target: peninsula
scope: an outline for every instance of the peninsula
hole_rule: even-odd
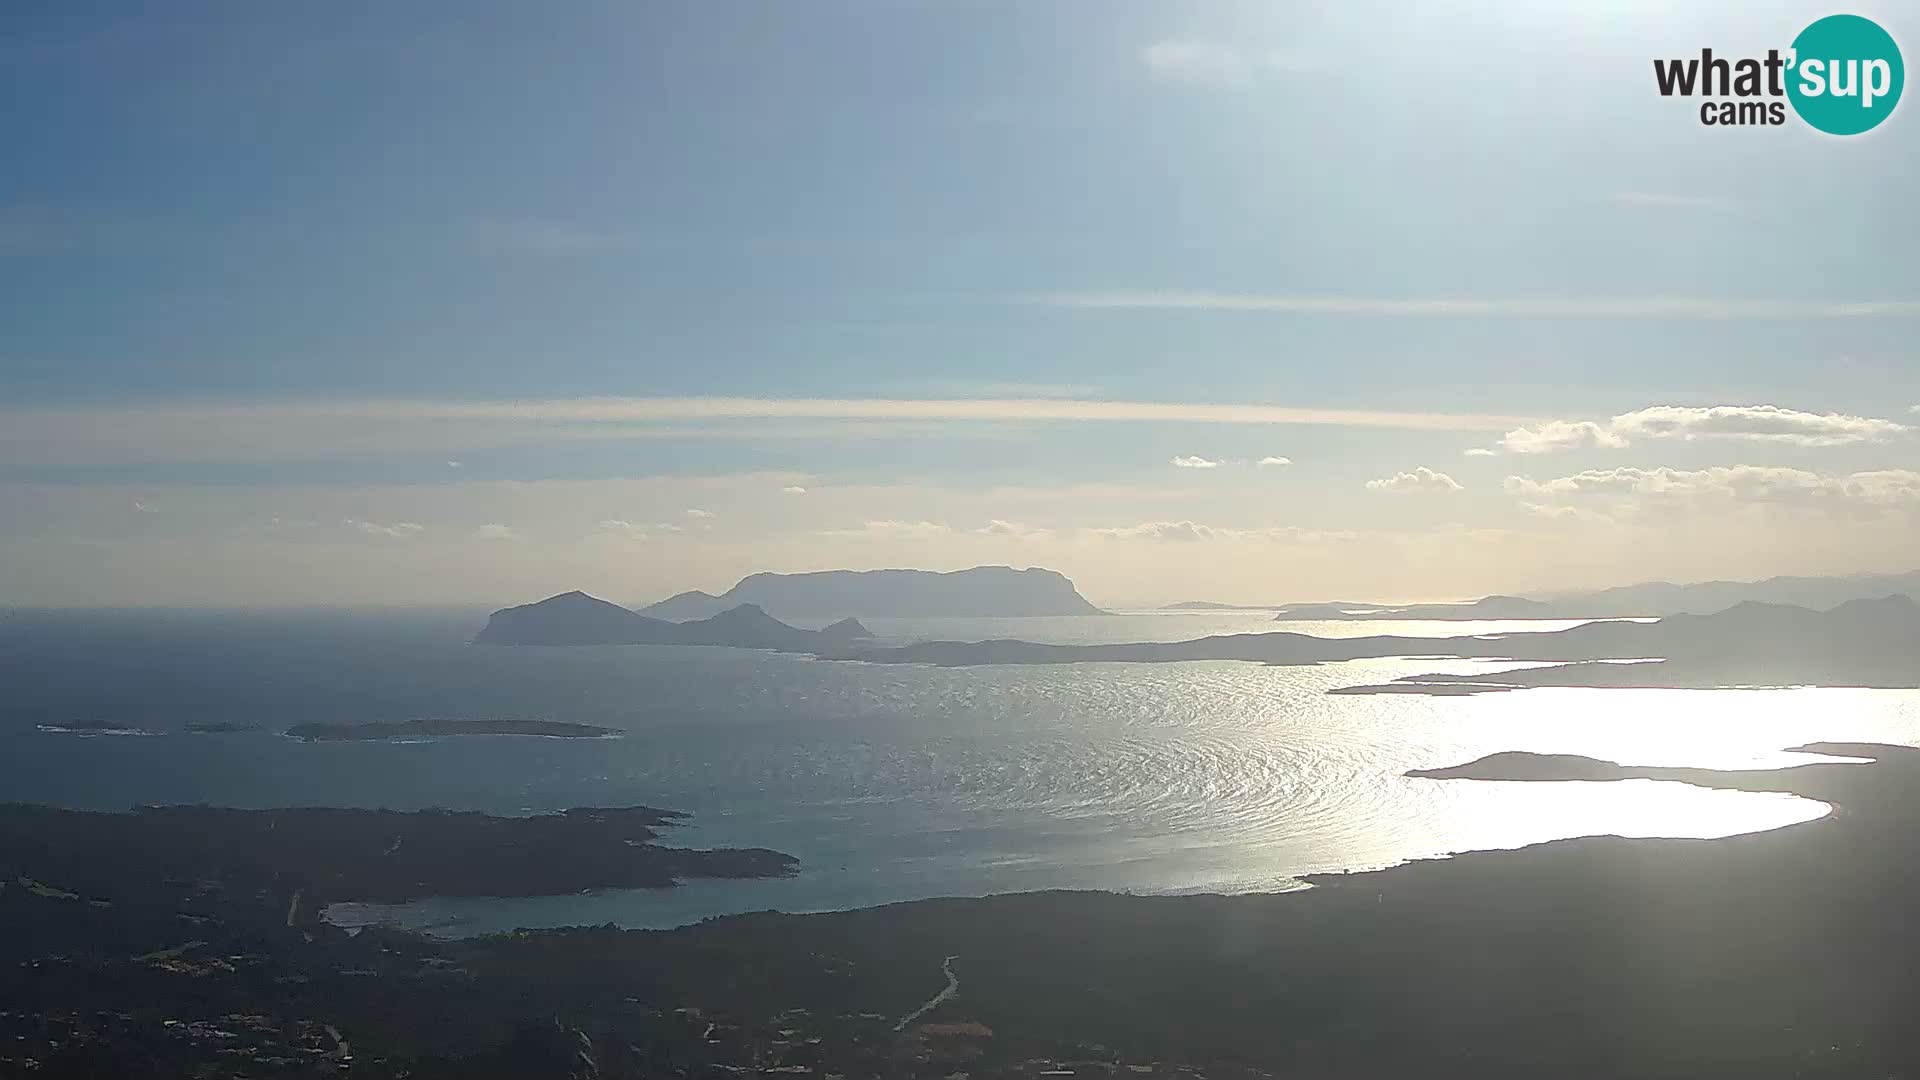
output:
[[[917,663],[947,666],[1108,662],[1143,663],[1232,660],[1285,665],[1305,665],[1381,657],[1429,657],[1540,662],[1549,666],[1484,675],[1421,675],[1378,687],[1351,687],[1338,692],[1434,693],[1457,694],[1542,686],[1676,686],[1816,685],[1882,687],[1920,687],[1920,607],[1903,595],[1845,602],[1827,611],[1748,602],[1711,615],[1678,615],[1650,622],[1614,621],[1591,622],[1558,631],[1434,637],[1395,635],[1331,638],[1288,632],[1210,636],[1183,642],[1060,645],[1001,639],[975,642],[930,641],[892,647],[828,650],[820,655],[878,663]]]

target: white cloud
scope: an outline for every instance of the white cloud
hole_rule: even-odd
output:
[[[1171,459],[1171,464],[1177,467],[1193,469],[1211,469],[1219,467],[1223,462],[1209,459],[1196,455],[1176,456]]]
[[[158,513],[158,508],[150,504],[140,501],[134,501],[132,505],[134,510],[139,513]]]
[[[930,539],[948,534],[951,530],[947,525],[931,521],[876,520],[864,522],[860,529],[823,531],[821,535],[839,537],[862,537],[878,539]]]
[[[716,515],[712,512],[707,510],[696,508],[689,508],[684,511],[685,516],[698,520],[706,520],[714,518]]]
[[[1293,463],[1290,458],[1282,456],[1266,456],[1258,460],[1257,464],[1260,466],[1288,466]]]
[[[807,487],[796,485],[790,485],[781,488],[781,494],[789,496],[803,496],[807,494]]]
[[[1523,427],[1507,432],[1500,441],[1500,448],[1510,453],[1531,454],[1586,448],[1618,449],[1629,445],[1628,440],[1596,422],[1555,420],[1529,427]]]
[[[1138,540],[1183,543],[1219,541],[1258,541],[1303,543],[1348,541],[1357,537],[1355,533],[1307,529],[1290,526],[1247,528],[1215,527],[1189,520],[1148,522],[1130,526],[1087,529],[1088,535],[1115,540]]]
[[[1246,87],[1270,77],[1309,70],[1317,66],[1308,58],[1278,50],[1258,50],[1210,40],[1189,38],[1164,40],[1150,44],[1141,50],[1141,60],[1154,79],[1192,85]]]
[[[474,539],[489,541],[505,541],[517,539],[517,535],[511,527],[500,523],[488,523],[480,526],[473,531],[472,535]]]
[[[1185,542],[1211,540],[1221,535],[1216,529],[1188,520],[1173,522],[1150,522],[1128,527],[1100,528],[1091,530],[1094,535],[1115,539],[1140,539]]]
[[[457,460],[449,460],[445,463],[447,467],[453,469],[459,469],[464,467],[464,462]]]
[[[348,519],[345,523],[365,535],[395,539],[405,539],[415,536],[424,531],[424,526],[416,523],[404,521],[386,524],[362,520]]]
[[[1840,475],[1823,475],[1807,470],[1782,467],[1742,465],[1683,470],[1664,467],[1649,469],[1627,467],[1588,471],[1544,481],[1510,475],[1503,485],[1508,493],[1528,499],[1561,499],[1588,496],[1637,497],[1661,500],[1713,499],[1749,502],[1852,502],[1878,506],[1920,502],[1920,472],[1909,470],[1879,470]]]
[[[1027,302],[1065,308],[1260,312],[1283,314],[1385,316],[1448,316],[1595,319],[1636,319],[1781,321],[1920,317],[1920,300],[1788,300],[1671,296],[1621,297],[1375,297],[1316,294],[1274,294],[1165,290],[1073,290],[1024,296]]]
[[[1364,486],[1369,490],[1388,493],[1439,492],[1453,493],[1463,490],[1464,486],[1447,474],[1421,465],[1412,471],[1396,473],[1392,476],[1368,481]]]
[[[1912,427],[1889,420],[1847,414],[1806,412],[1769,405],[1703,407],[1660,405],[1618,415],[1604,424],[1591,421],[1552,420],[1507,431],[1498,447],[1508,453],[1533,454],[1590,448],[1617,449],[1627,447],[1636,439],[1719,439],[1767,442],[1810,448],[1885,441],[1913,432]]]
[[[1613,417],[1611,428],[1629,437],[1697,439],[1720,438],[1783,443],[1802,447],[1824,447],[1882,441],[1911,432],[1912,428],[1892,421],[1846,414],[1816,414],[1767,405],[1703,407],[1656,406]]]
[[[971,531],[977,535],[1012,538],[1025,540],[1042,539],[1054,535],[1050,529],[1032,527],[1021,523],[998,519],[992,519],[986,525]]]
[[[1472,457],[1488,457],[1496,455],[1496,451],[1486,448],[1470,448],[1463,452],[1465,456]]]

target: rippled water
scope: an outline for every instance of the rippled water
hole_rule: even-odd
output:
[[[467,647],[442,624],[337,635],[337,628],[278,637],[256,629],[177,656],[164,679],[120,657],[116,687],[155,683],[147,695],[56,686],[0,714],[0,797],[93,806],[186,801],[255,805],[451,806],[511,813],[592,804],[651,803],[695,812],[675,844],[772,846],[802,859],[800,878],[526,900],[428,901],[398,909],[351,907],[340,918],[380,917],[454,933],[579,922],[670,926],[720,912],[768,908],[814,911],[920,897],[1066,887],[1164,892],[1286,889],[1297,875],[1596,833],[1710,837],[1804,821],[1826,808],[1798,799],[1649,782],[1524,784],[1411,780],[1401,773],[1509,749],[1578,753],[1635,763],[1757,768],[1796,760],[1781,748],[1820,738],[1920,743],[1920,692],[1855,690],[1697,691],[1550,689],[1467,698],[1325,696],[1326,688],[1432,670],[1486,670],[1485,663],[1382,659],[1309,668],[1212,663],[947,669],[838,663],[732,650],[652,647],[508,651]],[[529,716],[610,724],[628,732],[621,740],[458,738],[407,744],[301,744],[270,732],[110,740],[34,730],[65,706],[67,719],[109,718],[160,728],[186,717],[256,720],[270,729],[312,717]],[[1173,628],[1220,616],[1136,616]],[[1190,636],[1128,631],[1127,639]]]

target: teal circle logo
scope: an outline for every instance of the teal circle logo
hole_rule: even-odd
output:
[[[1806,27],[1794,40],[1786,94],[1799,117],[1816,129],[1832,135],[1854,135],[1869,131],[1885,120],[1899,101],[1904,84],[1904,67],[1900,51],[1892,37],[1879,24],[1858,15],[1843,14],[1824,17]]]

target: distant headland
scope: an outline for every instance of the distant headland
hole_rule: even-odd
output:
[[[1654,581],[1583,592],[1569,592],[1531,597],[1496,595],[1450,602],[1398,603],[1340,600],[1304,603],[1242,604],[1197,600],[1168,605],[1162,611],[1276,611],[1276,621],[1395,620],[1449,621],[1657,617],[1678,614],[1708,615],[1747,602],[1827,609],[1852,600],[1872,599],[1897,594],[1920,595],[1920,570],[1898,573],[1827,576],[1781,576],[1755,581],[1718,580],[1680,584]]]

